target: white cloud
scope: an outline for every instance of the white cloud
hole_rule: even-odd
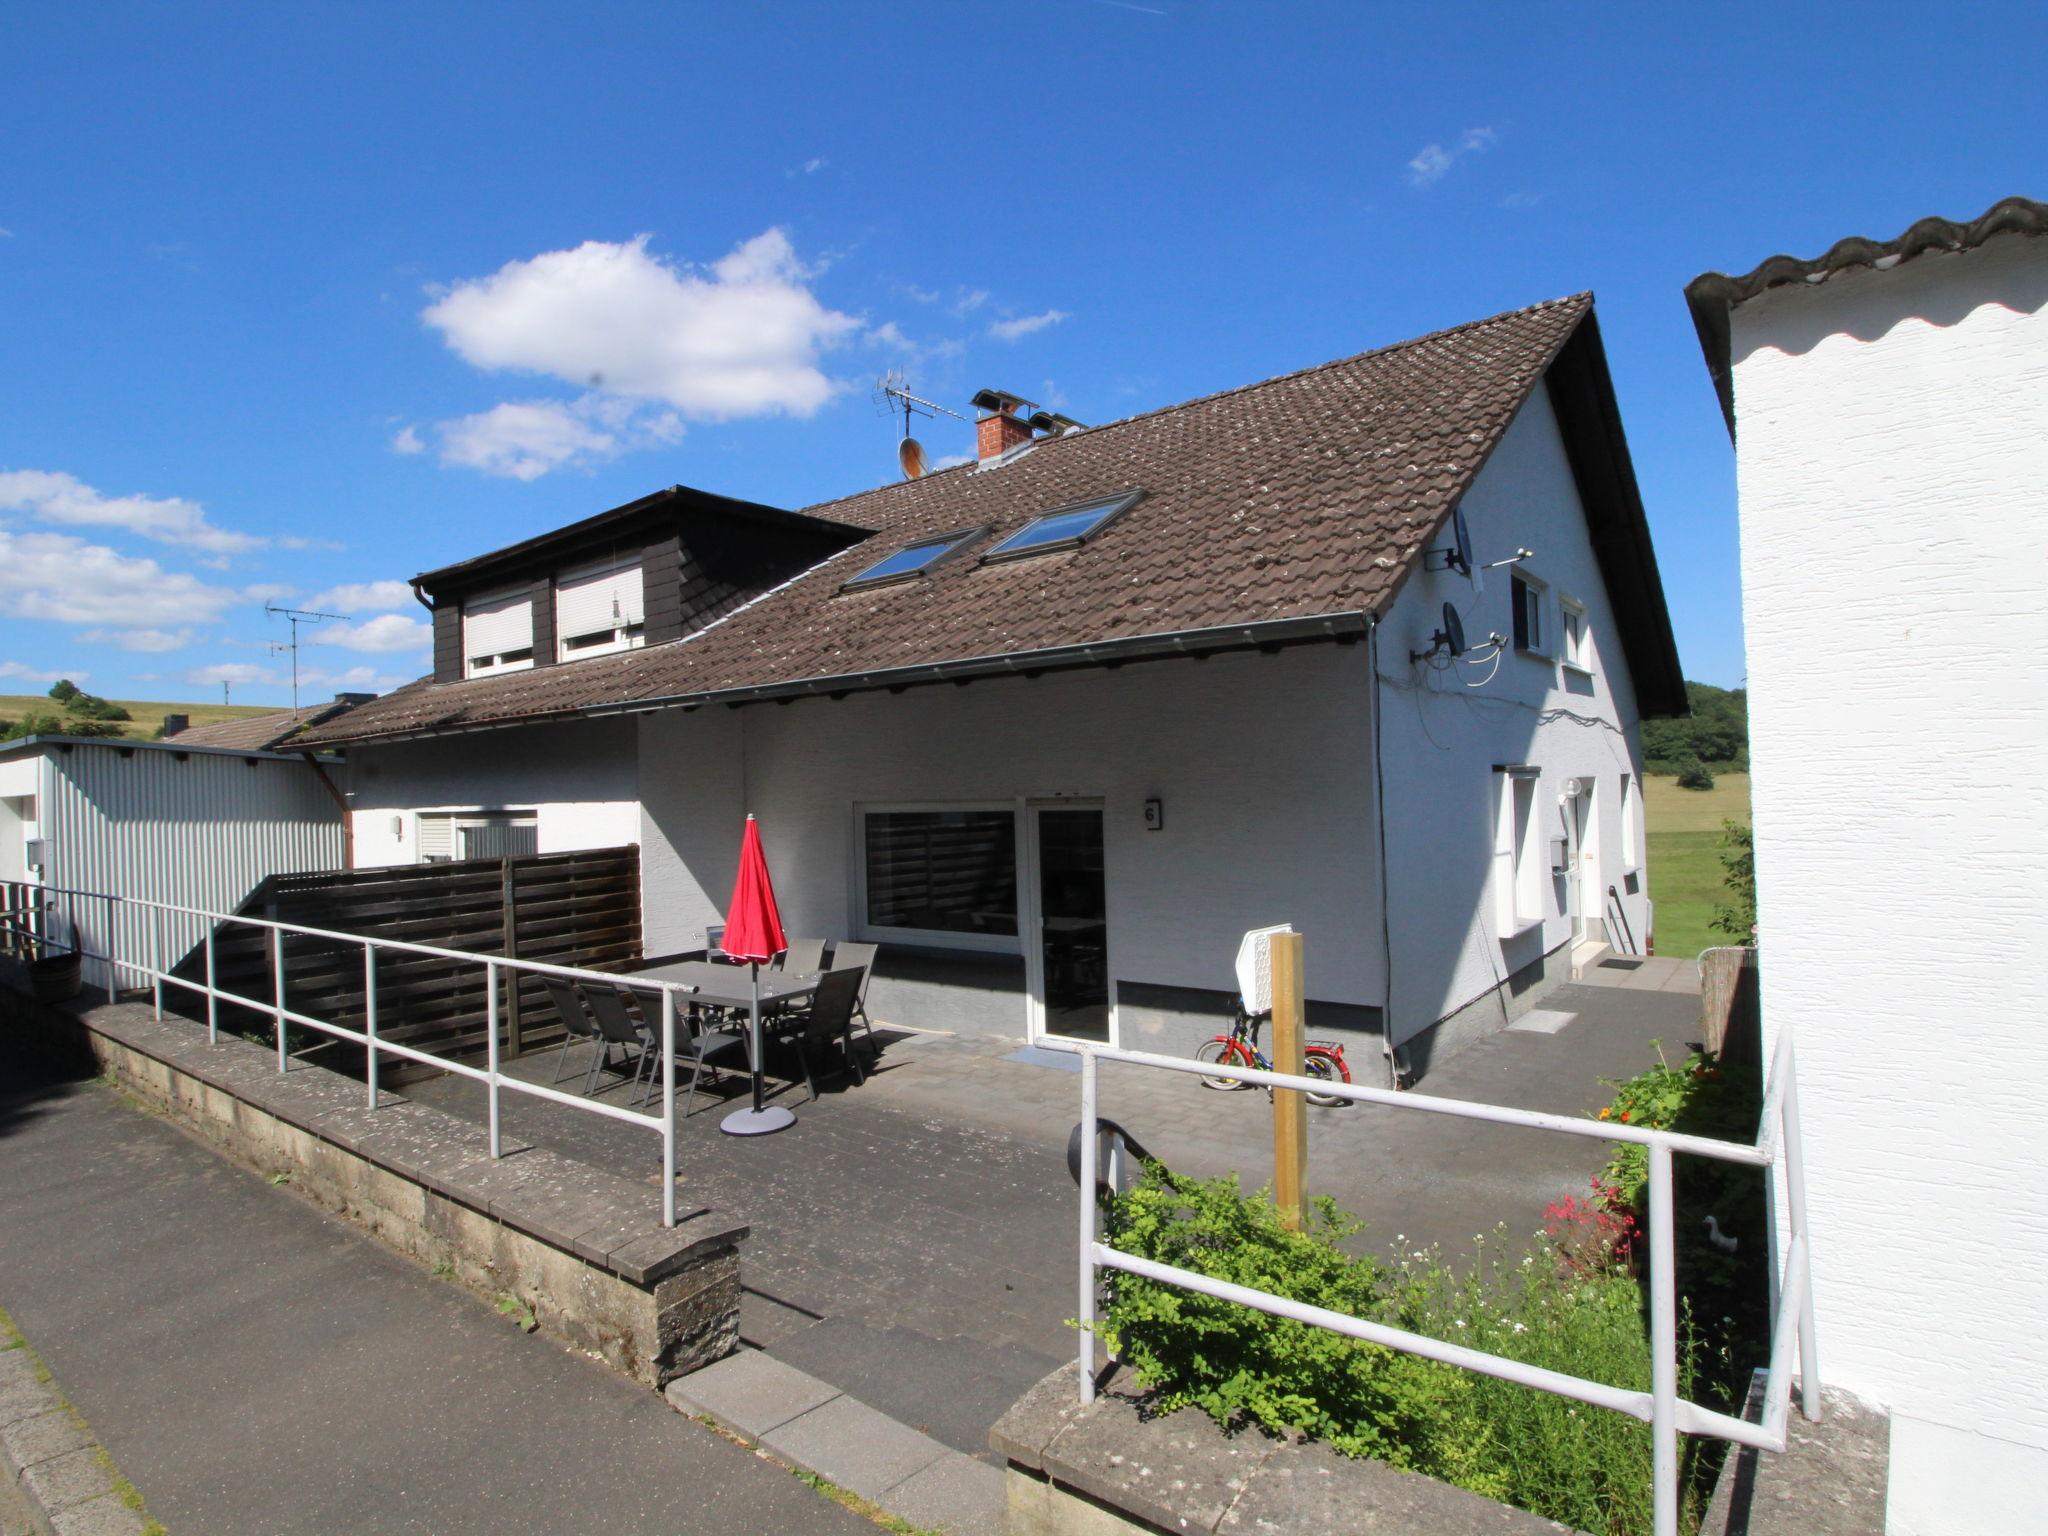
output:
[[[409,584],[399,580],[379,580],[374,582],[342,584],[318,593],[308,601],[313,610],[345,613],[403,611],[415,608],[416,600]]]
[[[163,653],[181,649],[191,644],[195,637],[189,629],[167,630],[152,628],[96,628],[80,632],[77,638],[84,643],[115,645],[124,650],[141,653]]]
[[[805,284],[810,276],[779,227],[749,240],[704,270],[650,255],[644,235],[622,244],[596,241],[507,264],[491,276],[459,283],[426,308],[423,317],[461,357],[480,369],[539,373],[606,394],[664,401],[688,416],[721,419],[785,412],[808,417],[838,388],[816,365],[819,351],[861,327],[859,319],[823,307]]]
[[[898,285],[897,291],[918,303],[928,305],[937,303],[941,296],[938,291],[921,288],[913,284]]]
[[[64,672],[42,670],[11,660],[0,660],[0,679],[4,679],[45,686],[53,684],[63,677],[69,676],[74,682],[87,678],[89,674],[80,671]]]
[[[1409,180],[1416,187],[1426,187],[1440,180],[1460,158],[1489,149],[1497,139],[1496,131],[1489,127],[1468,128],[1450,147],[1437,143],[1426,144],[1408,163]]]
[[[308,689],[384,692],[414,680],[415,674],[379,672],[367,664],[338,671],[312,669],[302,670],[300,677],[302,693]]]
[[[299,551],[340,552],[348,548],[344,543],[329,539],[295,535],[284,535],[278,537],[275,542],[280,547],[288,550]]]
[[[950,308],[954,317],[963,317],[978,308],[991,297],[986,289],[975,290],[961,290]]]
[[[71,535],[40,532],[12,533],[0,528],[0,610],[14,617],[123,628],[168,628],[211,621],[244,595],[229,588],[208,585],[185,573],[164,571],[153,559],[128,557]]]
[[[0,472],[0,510],[24,512],[44,522],[69,526],[107,526],[123,528],[142,537],[222,556],[245,552],[268,542],[260,537],[218,528],[207,521],[201,505],[177,497],[157,498],[141,495],[108,497],[68,473],[31,470]]]
[[[424,452],[426,445],[413,425],[407,425],[394,435],[390,444],[392,451],[401,455],[416,455]]]
[[[224,683],[239,686],[280,681],[280,676],[274,669],[251,663],[218,663],[191,669],[182,675],[185,682],[200,686],[209,686]]]
[[[428,650],[433,642],[431,624],[396,613],[386,613],[359,623],[333,623],[316,626],[305,633],[309,645],[334,646],[353,651],[373,653],[419,652]]]
[[[828,167],[831,162],[827,157],[812,157],[803,162],[800,166],[789,169],[785,173],[786,177],[793,179],[797,177],[813,175]]]
[[[988,335],[1001,340],[1013,342],[1070,318],[1070,313],[1055,308],[1036,315],[1018,317],[992,322],[988,329]]]
[[[965,454],[952,454],[939,457],[933,464],[934,470],[941,470],[975,462],[974,456]]]
[[[653,412],[636,402],[587,395],[569,404],[547,400],[501,403],[490,410],[438,424],[442,463],[530,481],[555,469],[604,461],[628,450],[675,443],[685,432],[679,415],[671,411]]]

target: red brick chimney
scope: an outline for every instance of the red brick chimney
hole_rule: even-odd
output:
[[[972,403],[986,413],[977,420],[978,460],[985,463],[1030,440],[1034,430],[1019,412],[1033,403],[1003,391],[984,389],[975,396]]]

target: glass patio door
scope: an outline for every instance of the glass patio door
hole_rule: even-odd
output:
[[[1099,806],[1035,805],[1028,808],[1031,909],[1025,926],[1032,1037],[1046,1035],[1113,1044],[1102,811]]]

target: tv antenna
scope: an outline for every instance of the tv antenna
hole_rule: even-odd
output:
[[[928,470],[928,461],[923,447],[910,433],[912,416],[919,415],[934,417],[941,414],[965,421],[970,419],[963,414],[913,394],[904,385],[903,376],[891,370],[879,379],[874,396],[878,408],[893,414],[900,409],[903,416],[903,440],[899,448],[899,464],[907,480],[921,478]]]
[[[291,638],[288,644],[272,643],[269,647],[273,654],[289,651],[292,662],[292,706],[295,711],[299,706],[299,627],[302,623],[310,625],[326,621],[346,621],[350,616],[281,607],[267,602],[264,609],[267,616],[286,616],[291,628]]]

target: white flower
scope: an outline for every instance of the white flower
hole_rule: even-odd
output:
[[[1513,1332],[1520,1334],[1528,1331],[1526,1325],[1518,1321],[1513,1324]]]
[[[1455,1319],[1454,1322],[1456,1327],[1462,1329],[1466,1327],[1466,1322],[1462,1319]]]

